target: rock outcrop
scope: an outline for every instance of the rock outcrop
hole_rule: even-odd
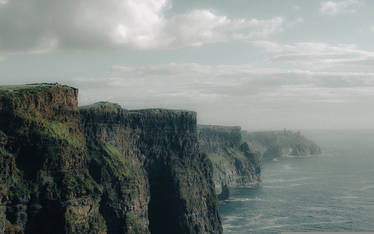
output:
[[[34,86],[13,87],[0,91],[0,130],[3,138],[0,153],[0,198],[1,202],[0,215],[0,233],[104,233],[106,229],[105,221],[99,211],[100,196],[102,188],[92,178],[87,170],[85,158],[86,154],[85,140],[80,122],[77,100],[78,90],[66,86],[48,85]]]
[[[216,190],[216,192],[221,194],[220,198],[227,197],[227,191],[222,191],[222,188],[229,187],[253,185],[260,181],[261,165],[258,155],[256,153],[252,152],[247,143],[242,141],[241,128],[239,127],[216,126],[212,125],[199,125],[198,129],[200,148],[201,152],[206,153],[212,162],[214,170],[213,176]]]
[[[89,144],[93,146],[88,149],[90,167],[93,175],[97,169],[96,157],[105,157],[94,147],[98,145],[110,146],[126,162],[130,172],[123,172],[121,176],[125,178],[135,187],[125,189],[132,194],[125,194],[122,199],[117,198],[117,193],[111,188],[113,179],[108,180],[100,178],[99,184],[110,182],[108,186],[104,186],[104,192],[109,197],[113,197],[117,199],[108,200],[104,206],[108,211],[103,213],[105,218],[111,221],[113,226],[122,229],[129,226],[122,221],[128,216],[127,212],[131,212],[131,216],[141,221],[138,229],[145,233],[222,233],[212,179],[212,167],[206,156],[199,153],[196,128],[196,113],[185,111],[175,111],[156,109],[132,111],[128,111],[115,104],[107,103],[98,103],[91,106],[81,108],[82,121]],[[134,199],[123,204],[138,204],[137,206],[120,208],[118,212],[106,218],[105,213],[113,211],[113,207],[117,207],[124,201],[127,196]],[[147,229],[149,221],[149,231]]]
[[[78,109],[77,100],[78,90],[65,86],[44,84],[18,87],[1,87],[0,92],[0,233],[222,233],[212,175],[212,166],[207,157],[199,152],[196,125],[196,113],[186,111],[153,110],[128,111],[115,104],[100,103]]]
[[[309,155],[320,154],[321,150],[319,146],[309,139],[304,136],[299,132],[296,132],[285,130],[281,131],[274,131],[252,132],[242,131],[242,136],[244,141],[249,145],[251,149],[260,154],[264,161],[276,159],[282,157],[300,157]]]

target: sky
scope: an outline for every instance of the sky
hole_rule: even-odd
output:
[[[57,82],[80,88],[79,101],[81,106],[99,101],[117,102],[127,109],[154,108],[187,109],[198,112],[198,122],[204,124],[237,125],[249,130],[290,129],[374,129],[374,1],[362,0],[203,0],[0,0],[0,85],[42,82]]]

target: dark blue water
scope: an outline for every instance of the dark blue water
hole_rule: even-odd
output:
[[[374,131],[316,131],[305,134],[321,145],[324,154],[305,158],[292,158],[282,159],[277,162],[271,162],[264,165],[262,175],[263,182],[260,186],[253,188],[241,188],[233,189],[231,200],[220,203],[220,212],[224,227],[224,233],[278,233],[282,231],[300,231],[305,232],[310,231],[329,232],[360,231],[374,231]]]

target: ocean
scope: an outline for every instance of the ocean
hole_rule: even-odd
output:
[[[374,231],[374,130],[355,131],[351,130],[341,130],[329,131],[309,131],[303,133],[308,137],[316,142],[323,150],[323,154],[301,158],[283,158],[278,161],[264,164],[262,174],[262,182],[259,186],[231,189],[231,196],[229,200],[220,202],[220,212],[225,234],[234,233],[240,234],[249,233],[257,233],[302,232],[321,232]]]

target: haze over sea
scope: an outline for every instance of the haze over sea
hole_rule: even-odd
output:
[[[265,163],[263,167],[261,186],[251,188],[240,188],[232,189],[231,199],[220,203],[220,212],[224,227],[224,233],[278,233],[282,231],[297,231],[301,232],[316,231],[321,232],[374,231],[374,130],[337,130],[329,131],[312,131],[304,133],[320,145],[323,151],[321,155],[304,158],[284,158],[276,162]]]

